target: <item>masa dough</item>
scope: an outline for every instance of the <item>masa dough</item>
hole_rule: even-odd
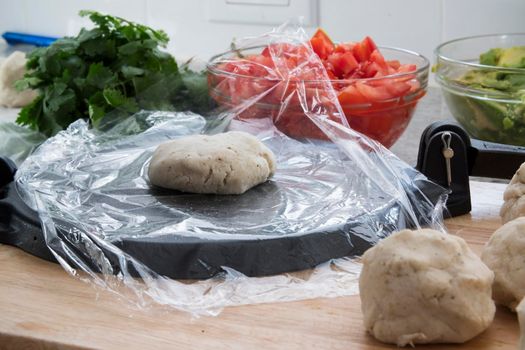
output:
[[[505,224],[495,231],[485,246],[481,255],[481,258],[488,267],[494,272],[495,276],[493,287],[493,296],[496,303],[504,305],[514,310],[517,305],[525,296],[525,217],[520,217]]]
[[[504,203],[500,211],[500,215],[504,223],[508,222],[516,218],[521,216],[525,216],[525,163],[523,163],[512,178],[504,193]]]
[[[491,295],[491,287],[494,275],[472,251],[462,238],[429,229],[415,230],[404,230],[391,235],[366,252],[363,257],[363,269],[360,277],[359,284],[365,327],[378,340],[403,346],[419,343],[462,343],[472,338],[485,330],[493,320],[495,308]]]
[[[519,350],[525,350],[525,298],[524,298],[517,307],[516,310],[518,314],[518,318],[520,327],[520,337]]]
[[[233,131],[215,135],[192,135],[161,144],[154,153],[149,166],[149,178],[152,184],[185,192],[219,194],[241,194],[253,187],[268,180],[275,173],[275,158],[271,150],[255,137],[245,132]]]

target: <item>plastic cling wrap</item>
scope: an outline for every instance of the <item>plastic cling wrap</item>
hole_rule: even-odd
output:
[[[211,62],[210,71],[232,62],[247,69],[265,69],[269,74],[253,83],[248,76],[227,75],[210,83],[219,91],[234,91],[226,101],[214,96],[221,108],[205,117],[190,113],[153,111],[143,111],[103,131],[91,130],[86,122],[78,121],[43,144],[23,163],[17,174],[17,188],[24,201],[39,213],[47,246],[68,272],[126,297],[143,306],[155,302],[198,314],[217,314],[224,306],[356,294],[360,267],[355,259],[379,240],[400,229],[425,225],[440,228],[444,191],[377,143],[350,129],[322,64],[309,46],[302,29],[291,26],[284,26],[268,34],[237,43],[238,49],[256,46],[268,47],[269,62],[259,63],[240,57]],[[147,176],[149,162],[155,148],[163,142],[187,135],[220,133],[229,130],[241,130],[253,134],[274,152],[277,160],[277,173],[268,181],[240,195],[204,195],[165,190],[151,186]],[[260,108],[270,97],[279,101],[279,113],[266,113]],[[289,57],[294,57],[295,65],[289,66]]]

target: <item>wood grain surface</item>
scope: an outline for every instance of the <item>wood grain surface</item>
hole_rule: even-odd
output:
[[[96,290],[85,283],[70,277],[60,266],[40,260],[12,247],[0,245],[0,348],[33,349],[221,349],[393,349],[396,347],[380,343],[367,335],[363,327],[358,296],[226,308],[218,317],[193,318],[187,313],[154,309],[143,312],[133,311],[107,292]],[[504,185],[488,183],[472,182],[473,210],[471,214],[446,221],[449,232],[465,238],[472,248],[479,253],[492,232],[500,226],[499,211]],[[494,322],[488,330],[471,341],[461,345],[417,346],[422,349],[517,349],[518,333],[518,323],[515,315],[503,308],[499,308]]]

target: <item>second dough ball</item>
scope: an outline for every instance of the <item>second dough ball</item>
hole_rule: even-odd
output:
[[[491,287],[494,275],[471,250],[462,238],[428,229],[415,230],[404,230],[393,234],[366,252],[363,257],[363,268],[360,278],[359,284],[365,327],[378,340],[403,346],[419,343],[462,343],[484,331],[492,322],[496,308],[491,297]]]
[[[499,304],[505,305],[513,311],[517,305],[525,296],[525,217],[520,217],[505,224],[495,231],[485,246],[483,251],[481,257],[484,262],[495,274],[495,279],[493,287],[493,296],[495,301]]]
[[[149,166],[149,178],[152,184],[162,187],[193,193],[226,194],[241,194],[254,186],[266,181],[275,173],[275,158],[271,150],[255,137],[247,133],[236,131],[214,135],[192,135],[161,144],[155,151]]]
[[[518,217],[525,216],[525,163],[523,163],[512,178],[504,193],[504,202],[501,208],[500,213],[503,223],[508,222]]]

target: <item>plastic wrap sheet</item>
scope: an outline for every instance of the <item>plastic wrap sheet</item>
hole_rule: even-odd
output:
[[[20,165],[26,158],[32,152],[46,139],[45,135],[39,133],[30,129],[11,122],[0,123],[0,154],[3,156],[8,157],[18,165]]]
[[[266,35],[236,43],[239,48],[270,44],[271,65],[257,66],[268,71],[268,77],[235,103],[220,103],[222,108],[206,118],[192,113],[154,112],[143,111],[103,132],[90,129],[87,123],[79,121],[43,144],[24,162],[17,175],[17,187],[24,201],[39,212],[47,246],[68,272],[118,294],[142,306],[155,302],[198,314],[215,314],[225,306],[356,294],[360,266],[354,258],[380,239],[399,229],[424,225],[441,228],[441,213],[444,191],[375,142],[349,128],[322,64],[306,42],[306,37],[301,28],[284,26]],[[191,134],[224,132],[228,130],[242,130],[254,134],[276,154],[278,170],[272,179],[238,196],[220,196],[191,194],[154,188],[148,183],[147,168],[153,151],[162,142]],[[296,123],[307,126],[299,136],[279,123],[292,104],[301,106],[302,114]],[[280,113],[267,115],[252,107],[270,95],[279,96]],[[187,244],[197,244],[195,249],[183,256],[174,248]],[[285,63],[284,56],[296,55],[297,65],[291,68]],[[318,80],[314,88],[303,81],[305,74]],[[240,81],[227,78],[218,83],[228,87]],[[176,280],[169,275],[203,279]],[[296,47],[291,54],[281,43]]]

